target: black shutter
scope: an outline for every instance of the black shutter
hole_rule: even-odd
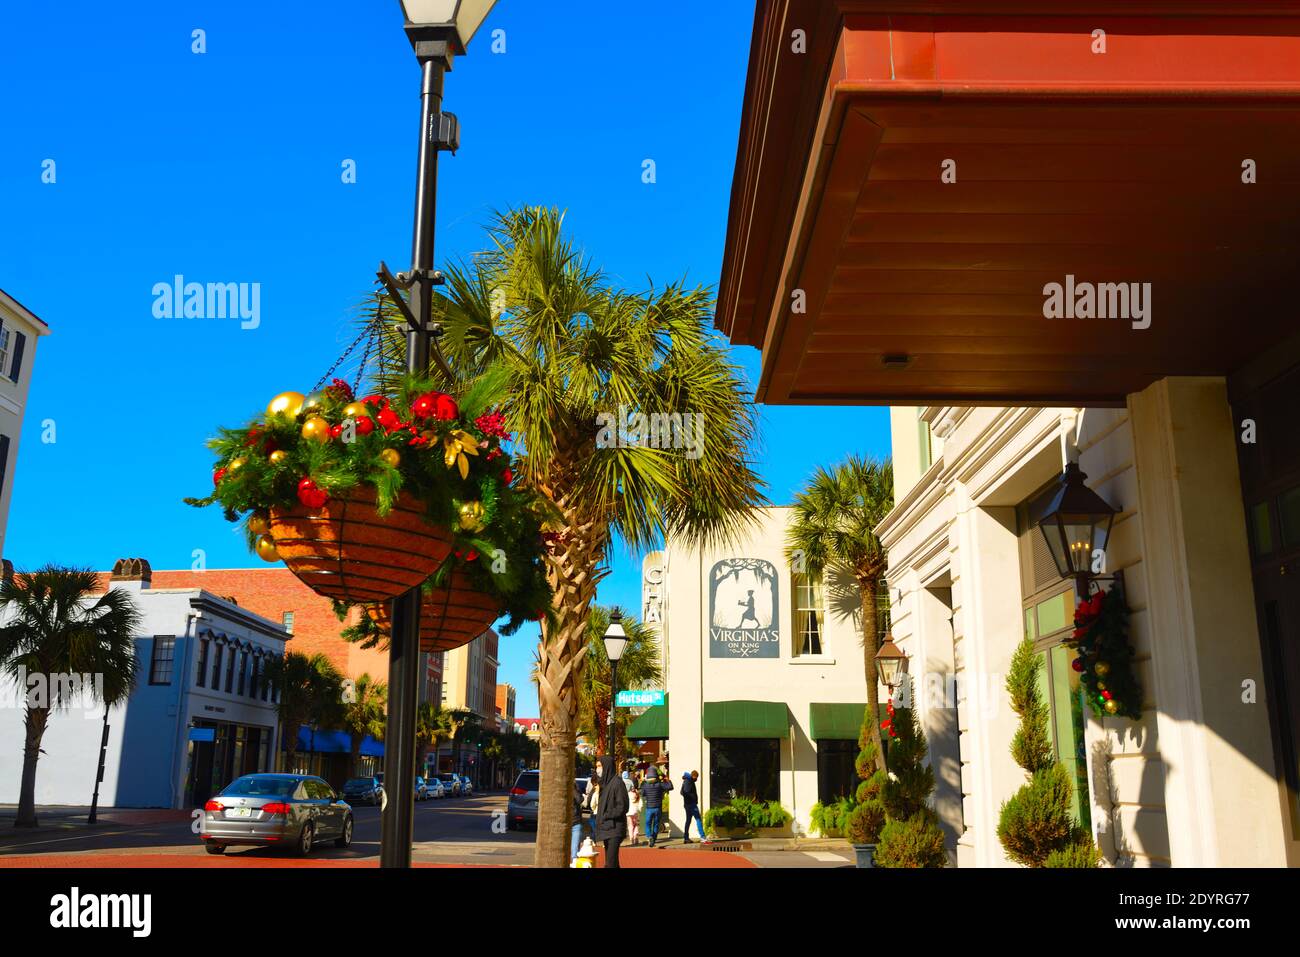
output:
[[[10,438],[6,435],[0,435],[0,494],[2,494],[5,486],[5,482],[9,454]]]
[[[10,379],[17,384],[19,379],[24,352],[26,337],[22,333],[15,330],[14,335],[15,339],[13,351],[13,358],[9,375]]]

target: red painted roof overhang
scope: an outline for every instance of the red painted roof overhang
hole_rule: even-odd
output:
[[[1163,375],[1227,374],[1295,330],[1290,287],[1300,261],[1300,3],[1059,3],[1045,16],[1039,3],[931,3],[772,0],[756,16],[716,323],[735,342],[764,348],[758,399],[775,403],[1114,404]],[[1044,318],[1045,286],[1072,282],[1077,291],[1105,283],[1150,288],[1148,328],[1141,318]],[[1257,183],[1242,182],[1246,160],[1254,161]],[[804,30],[806,51],[792,50],[794,30]],[[1097,30],[1104,31],[1105,52],[1095,52]],[[940,180],[948,160],[956,182]]]

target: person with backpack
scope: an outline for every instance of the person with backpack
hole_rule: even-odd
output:
[[[665,778],[660,778],[658,770],[653,765],[646,771],[646,778],[640,787],[641,799],[645,809],[645,830],[649,847],[655,848],[659,834],[662,816],[662,808],[668,792],[673,790],[672,783]]]

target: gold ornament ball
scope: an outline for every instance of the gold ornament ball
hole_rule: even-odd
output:
[[[1096,684],[1097,689],[1100,691],[1106,690],[1106,684],[1099,680]]]
[[[323,392],[313,392],[306,396],[302,404],[301,410],[305,412],[313,411],[321,408],[323,404],[324,398]]]
[[[256,539],[255,548],[258,556],[265,561],[270,562],[280,561],[280,557],[273,541],[268,535],[261,535]]]
[[[1115,714],[1118,709],[1118,703],[1113,699],[1105,700],[1104,708],[1108,714]]]
[[[290,418],[296,417],[301,410],[305,399],[301,392],[287,391],[276,396],[268,405],[266,411],[268,416],[275,416],[280,415]]]
[[[365,403],[359,402],[354,402],[347,405],[342,411],[344,417],[349,418],[370,417],[370,412]]]
[[[250,532],[259,536],[265,535],[269,530],[269,521],[265,515],[258,513],[251,514],[247,521],[247,527]]]
[[[480,531],[483,527],[482,518],[484,514],[484,509],[480,501],[472,501],[462,504],[459,510],[459,521],[461,529],[468,531]]]
[[[322,416],[312,415],[302,425],[301,434],[303,438],[321,443],[328,441],[329,437],[329,423]]]
[[[228,466],[228,471],[232,472],[239,469],[246,464],[246,459],[243,457],[237,457],[231,460]]]
[[[269,463],[277,465],[284,461],[288,456],[287,452],[280,450],[276,450],[269,455]]]
[[[398,451],[390,448],[386,448],[380,452],[379,456],[382,462],[391,467],[395,468],[400,465],[401,457]]]
[[[1108,674],[1110,668],[1108,663],[1104,661],[1098,661],[1094,667],[1094,671],[1099,677],[1103,677]]]

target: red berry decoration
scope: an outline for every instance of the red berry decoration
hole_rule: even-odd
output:
[[[466,561],[474,561],[478,559],[478,554],[475,549],[470,549],[468,553],[464,556]]]
[[[1108,690],[1102,690],[1100,693],[1105,700],[1111,700],[1113,694]]]
[[[332,439],[338,439],[342,435],[343,427],[341,424],[336,424],[329,427],[329,434]]]
[[[309,477],[305,477],[298,483],[297,494],[299,501],[306,507],[315,509],[323,507],[329,499],[328,493],[318,487],[314,480]]]
[[[360,435],[368,435],[372,433],[374,429],[374,424],[373,420],[367,417],[359,417],[354,420],[356,433]]]
[[[226,474],[227,470],[224,466],[213,472],[213,483],[215,487]]]
[[[511,469],[507,468],[501,473],[502,482],[508,485],[513,481],[513,473]]]

